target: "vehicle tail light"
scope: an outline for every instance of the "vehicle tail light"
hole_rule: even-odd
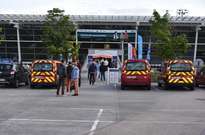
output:
[[[16,74],[15,73],[15,71],[13,70],[9,73],[12,75]]]

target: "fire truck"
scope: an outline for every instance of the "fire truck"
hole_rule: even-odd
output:
[[[171,86],[183,86],[187,87],[191,90],[194,90],[195,82],[195,69],[193,64],[192,61],[188,60],[186,60],[180,59],[182,60],[176,59],[178,60],[171,60],[165,61],[162,65],[161,69],[159,69],[160,72],[158,78],[158,86],[160,87],[164,87],[162,88],[167,89]]]

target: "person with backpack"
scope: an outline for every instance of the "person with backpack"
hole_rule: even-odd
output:
[[[71,85],[71,75],[73,67],[72,63],[70,62],[69,61],[67,68],[67,84],[66,82],[67,90],[67,95],[71,94],[70,93]]]
[[[71,80],[74,84],[74,95],[71,96],[78,96],[79,94],[79,88],[78,84],[79,78],[79,71],[80,73],[78,66],[77,67],[77,62],[75,62],[74,61],[72,70],[71,75]]]
[[[61,95],[64,95],[65,79],[66,77],[66,69],[63,63],[65,62],[63,60],[62,62],[59,66],[57,70],[57,79],[58,77],[57,90],[56,95],[59,96],[60,89],[61,87]]]

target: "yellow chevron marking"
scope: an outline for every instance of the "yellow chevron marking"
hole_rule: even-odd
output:
[[[170,79],[169,82],[170,83],[172,83],[174,79]]]
[[[190,83],[193,83],[193,80],[191,78],[187,78],[187,81],[188,79]]]
[[[40,80],[39,78],[38,83],[42,82],[41,78]]]
[[[141,75],[141,72],[139,71],[136,72],[138,73],[136,74]]]
[[[50,73],[49,72],[45,72],[46,75],[50,75]]]
[[[177,75],[177,76],[181,74],[181,72],[179,72],[175,74]]]
[[[131,72],[132,71],[129,71],[125,74],[129,75]]]
[[[43,76],[45,76],[45,73],[43,72],[40,74]]]
[[[178,83],[184,83],[184,81],[178,81]]]
[[[183,79],[185,83],[189,83],[184,77]]]
[[[41,72],[37,72],[36,75],[40,75]]]
[[[48,83],[48,80],[44,79],[44,82],[47,83]]]
[[[173,83],[177,83],[179,79],[175,79],[173,82]]]
[[[135,71],[134,71],[130,74],[133,75],[135,74]]]
[[[55,78],[54,77],[50,77],[51,80],[54,81],[55,81]]]
[[[143,75],[146,75],[146,72],[142,71],[141,71]]]
[[[185,76],[186,75],[188,75],[184,72],[181,72],[181,74]]]
[[[52,80],[48,77],[45,78],[50,82],[52,82]]]

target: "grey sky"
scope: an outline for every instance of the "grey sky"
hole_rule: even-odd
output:
[[[176,14],[176,10],[179,9],[185,9],[189,10],[188,16],[205,16],[205,0],[0,0],[0,14],[46,14],[48,10],[57,7],[66,11],[66,14],[77,15],[149,15],[147,16],[152,15],[153,9],[157,9],[160,13],[165,13],[165,10],[169,10],[170,14],[173,16],[177,15]]]

